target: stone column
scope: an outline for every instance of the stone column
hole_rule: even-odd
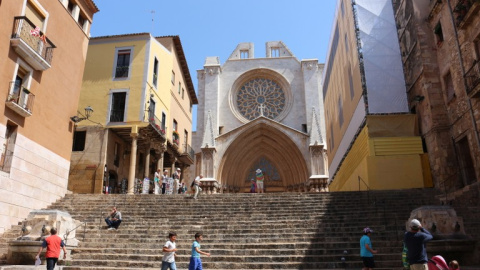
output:
[[[128,194],[134,194],[134,188],[135,174],[136,168],[137,148],[138,128],[138,127],[134,126],[136,127],[132,127],[132,132],[130,135],[132,138],[131,148],[130,161],[129,175],[128,182]]]
[[[157,162],[157,170],[160,169],[163,173],[163,163],[164,153],[162,152],[161,151],[160,156]]]
[[[145,162],[145,166],[144,177],[149,178],[150,164],[150,144],[148,144],[146,148]]]

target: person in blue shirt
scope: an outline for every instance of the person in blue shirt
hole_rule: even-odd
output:
[[[373,254],[377,254],[377,250],[373,250],[370,238],[370,234],[374,231],[367,227],[363,229],[364,235],[361,237],[360,242],[360,255],[362,259],[364,267],[362,270],[370,270],[374,268],[375,268],[375,266]]]
[[[408,261],[410,265],[410,269],[415,270],[428,269],[427,262],[428,264],[428,259],[426,249],[426,243],[434,238],[433,237],[430,232],[423,228],[419,220],[413,218],[410,222],[410,231],[406,232],[404,236],[404,242],[407,249],[407,255]]]
[[[203,239],[203,234],[201,233],[196,233],[195,236],[195,240],[192,245],[192,249],[191,250],[192,254],[190,259],[189,270],[203,270],[202,266],[202,262],[200,256],[201,254],[210,257],[210,253],[201,251],[200,248],[200,243]]]

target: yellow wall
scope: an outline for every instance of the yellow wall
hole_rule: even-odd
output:
[[[126,106],[128,107],[126,118],[126,122],[139,121],[140,113],[143,113],[144,106],[141,102],[144,96],[142,90],[143,86],[145,57],[149,35],[147,35],[141,40],[128,40],[124,41],[106,40],[102,43],[98,40],[94,40],[89,46],[79,106],[79,111],[83,114],[83,108],[90,106],[95,110],[90,119],[92,122],[106,123],[108,114],[108,107],[111,96],[109,94],[110,90],[121,89],[129,89]],[[130,79],[126,80],[113,80],[114,68],[116,54],[115,49],[123,47],[133,47],[133,57],[131,65],[131,72]],[[96,124],[88,121],[82,121],[78,125],[94,125]]]
[[[192,133],[192,111],[190,111],[190,104],[191,98],[188,92],[188,86],[183,75],[183,71],[179,63],[180,58],[175,49],[175,46],[172,38],[158,38],[161,43],[172,52],[172,64],[169,75],[171,76],[172,69],[175,73],[175,81],[173,84],[169,78],[170,86],[169,85],[170,93],[170,102],[171,113],[167,117],[167,127],[168,125],[167,136],[172,141],[173,133],[173,120],[175,119],[178,124],[178,129],[180,148],[183,152],[184,143],[191,145]],[[184,142],[184,133],[185,129],[188,133],[188,142]],[[183,96],[181,88],[179,94],[179,82],[184,90]]]
[[[374,190],[395,189],[416,188],[429,186],[429,182],[431,178],[429,175],[428,158],[423,153],[421,138],[417,136],[387,137],[372,137],[368,134],[375,133],[379,130],[377,126],[372,126],[370,131],[368,125],[361,130],[352,147],[334,178],[329,187],[330,191],[345,191],[366,190],[368,188]],[[385,122],[390,120],[399,116],[383,116]],[[404,116],[404,118],[409,118],[409,116]]]
[[[172,53],[169,51],[160,43],[156,39],[152,38],[150,49],[150,56],[149,58],[147,82],[146,100],[150,99],[150,94],[154,94],[154,99],[156,103],[156,110],[155,114],[161,122],[162,111],[166,114],[167,118],[170,114],[170,109],[171,97],[170,93],[171,81],[172,59]],[[153,74],[154,62],[155,56],[159,62],[158,71],[157,86],[155,87],[153,83]],[[170,123],[166,120],[165,127],[171,127]]]

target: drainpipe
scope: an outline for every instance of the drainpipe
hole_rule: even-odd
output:
[[[465,70],[463,62],[463,59],[459,42],[458,34],[455,22],[455,20],[453,12],[451,5],[451,1],[447,0],[446,3],[448,7],[454,32],[456,46],[459,57],[460,66],[462,74],[464,87],[465,91],[466,92],[467,86],[465,76]],[[478,132],[477,124],[476,123],[472,106],[471,100],[467,93],[466,93],[466,97],[468,102],[470,115],[471,117],[472,122],[472,126],[474,130],[475,137],[477,144],[478,149],[480,149],[480,140]]]

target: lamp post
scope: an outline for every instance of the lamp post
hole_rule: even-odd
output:
[[[92,114],[94,111],[92,107],[90,106],[88,106],[84,108],[84,117],[78,117],[78,115],[76,115],[69,118],[75,123],[77,123],[84,120],[89,119],[89,118]]]

